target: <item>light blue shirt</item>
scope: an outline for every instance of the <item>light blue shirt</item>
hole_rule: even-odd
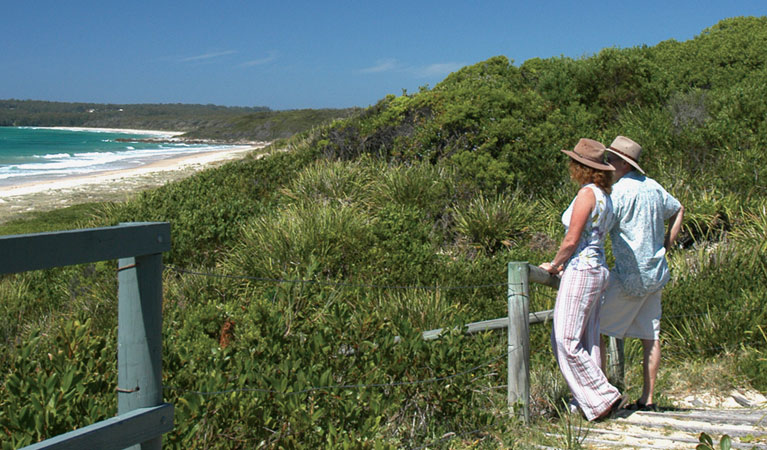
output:
[[[628,294],[636,296],[643,296],[662,288],[669,281],[669,271],[665,256],[664,244],[666,227],[665,222],[680,210],[681,204],[654,180],[641,174],[636,171],[632,171],[622,177],[613,185],[611,196],[614,210],[615,222],[610,231],[613,253],[615,257],[615,267],[612,273],[621,283]]]

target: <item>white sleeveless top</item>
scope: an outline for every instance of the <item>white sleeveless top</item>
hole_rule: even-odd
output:
[[[604,242],[608,232],[614,221],[612,202],[610,196],[605,194],[599,187],[592,183],[584,186],[591,189],[595,196],[595,205],[584,227],[577,247],[570,259],[565,263],[565,268],[573,268],[577,270],[584,270],[601,266],[606,266],[604,250]],[[575,200],[574,199],[562,216],[562,223],[568,231]]]

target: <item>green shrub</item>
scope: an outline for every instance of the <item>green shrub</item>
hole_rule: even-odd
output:
[[[372,191],[367,201],[371,202],[371,206],[375,208],[384,208],[388,205],[393,204],[420,209],[426,213],[428,218],[434,220],[441,216],[452,198],[455,189],[453,185],[454,181],[451,171],[431,164],[420,163],[410,166],[403,165],[387,167],[378,166],[379,172],[377,178],[372,186]]]
[[[368,261],[374,227],[373,218],[363,211],[352,206],[336,206],[317,204],[303,205],[290,205],[278,211],[257,217],[243,227],[242,237],[224,261],[222,265],[225,271],[232,274],[246,274],[252,276],[271,278],[281,278],[297,269],[303,270],[321,260],[319,278],[340,279],[355,273],[359,267],[365,267]]]
[[[483,252],[494,253],[505,247],[515,246],[522,237],[531,230],[531,224],[536,211],[536,203],[523,198],[521,193],[517,192],[513,195],[501,194],[489,199],[482,194],[475,198],[466,206],[456,206],[453,211],[456,231],[469,245]]]
[[[369,166],[370,162],[359,161],[355,162],[330,162],[326,160],[320,160],[300,172],[282,191],[284,195],[297,202],[307,204],[314,202],[326,204],[334,202],[341,205],[357,202],[370,196],[370,185],[377,171]]]
[[[369,248],[371,263],[364,272],[369,279],[379,284],[431,284],[441,281],[437,251],[440,238],[434,226],[423,211],[415,207],[396,204],[389,204],[377,211],[375,225],[372,231],[375,238],[374,244]]]
[[[65,322],[52,340],[43,340],[38,331],[32,332],[25,341],[18,345],[14,356],[6,368],[0,395],[0,428],[4,429],[3,449],[16,448],[34,443],[113,416],[116,410],[115,389],[117,380],[115,358],[116,350],[114,333],[94,333],[89,321],[83,323],[76,321]]]

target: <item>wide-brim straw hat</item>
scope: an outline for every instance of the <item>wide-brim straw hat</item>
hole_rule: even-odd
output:
[[[606,171],[614,171],[615,169],[612,165],[604,161],[604,154],[606,150],[605,146],[599,142],[591,139],[581,138],[572,151],[563,149],[562,152],[566,154],[571,158],[589,167]]]
[[[618,156],[643,174],[645,174],[645,172],[638,164],[639,157],[642,151],[642,147],[634,141],[624,136],[618,136],[606,150]]]

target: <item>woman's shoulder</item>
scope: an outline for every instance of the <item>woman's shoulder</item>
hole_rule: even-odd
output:
[[[587,195],[595,197],[600,197],[605,195],[604,191],[600,187],[594,183],[590,183],[582,186],[579,191],[578,196],[585,192],[588,193],[583,195]]]
[[[609,194],[606,193],[603,189],[596,184],[592,183],[583,186],[579,192],[578,196],[582,196],[581,192],[584,192],[584,199],[588,199],[589,203],[596,205],[607,205],[608,209],[612,209],[612,202]]]
[[[593,187],[591,186],[597,187],[592,184],[588,184],[582,186],[577,193],[575,201],[581,203],[579,202],[583,202],[587,204],[592,205],[596,202],[597,196]]]

